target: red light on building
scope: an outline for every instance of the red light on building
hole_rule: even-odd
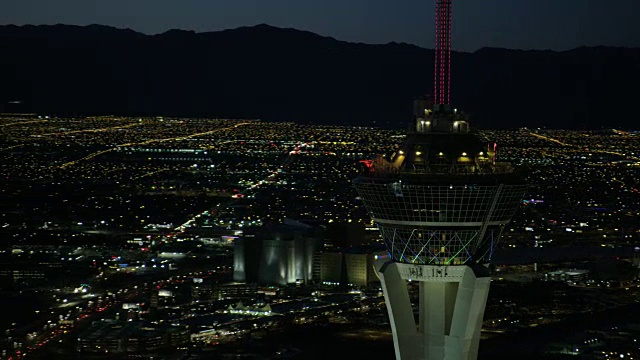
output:
[[[374,164],[373,160],[361,160],[360,163],[364,164],[367,168],[369,171],[373,172],[374,170]]]

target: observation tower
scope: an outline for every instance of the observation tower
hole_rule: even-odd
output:
[[[415,117],[405,141],[395,153],[362,162],[367,166],[353,182],[370,216],[379,228],[388,249],[388,258],[377,270],[380,277],[391,324],[397,360],[468,360],[477,358],[481,327],[491,279],[489,265],[495,247],[505,226],[509,223],[522,198],[526,187],[522,178],[514,172],[511,164],[496,162],[496,145],[484,143],[472,133],[464,115],[450,106],[450,90],[451,0],[437,0],[436,31],[437,36],[435,92],[433,108],[427,108],[425,101],[416,102]],[[417,320],[411,302],[408,282],[418,286],[419,296]]]

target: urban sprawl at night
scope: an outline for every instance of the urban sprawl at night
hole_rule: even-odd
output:
[[[0,278],[5,315],[0,320],[0,358],[134,358],[140,356],[173,359],[323,359],[334,356],[394,357],[385,299],[374,263],[389,256],[377,224],[371,219],[351,181],[370,166],[365,160],[398,152],[407,131],[365,127],[302,125],[288,122],[168,117],[65,117],[30,114],[4,114],[0,116]],[[525,128],[506,130],[472,130],[496,161],[510,163],[527,184],[526,193],[492,254],[492,283],[482,325],[480,360],[507,352],[541,359],[580,355],[590,359],[639,358],[640,320],[628,314],[637,313],[640,278],[640,134],[612,129],[578,131]],[[417,302],[417,289],[408,282],[412,301]]]

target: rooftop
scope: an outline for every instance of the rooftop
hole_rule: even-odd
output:
[[[496,162],[496,147],[488,143],[484,144],[474,133],[436,132],[421,133],[416,132],[408,135],[406,141],[394,152],[387,156],[380,156],[374,160],[366,160],[362,162],[366,167],[362,174],[369,177],[382,177],[390,175],[396,176],[425,175],[472,175],[511,174],[514,170],[510,163]]]

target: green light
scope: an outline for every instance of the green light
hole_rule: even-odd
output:
[[[453,261],[462,251],[466,249],[466,247],[470,244],[473,239],[475,239],[475,236],[466,244],[452,257],[446,262],[446,265],[449,265],[451,261]]]

